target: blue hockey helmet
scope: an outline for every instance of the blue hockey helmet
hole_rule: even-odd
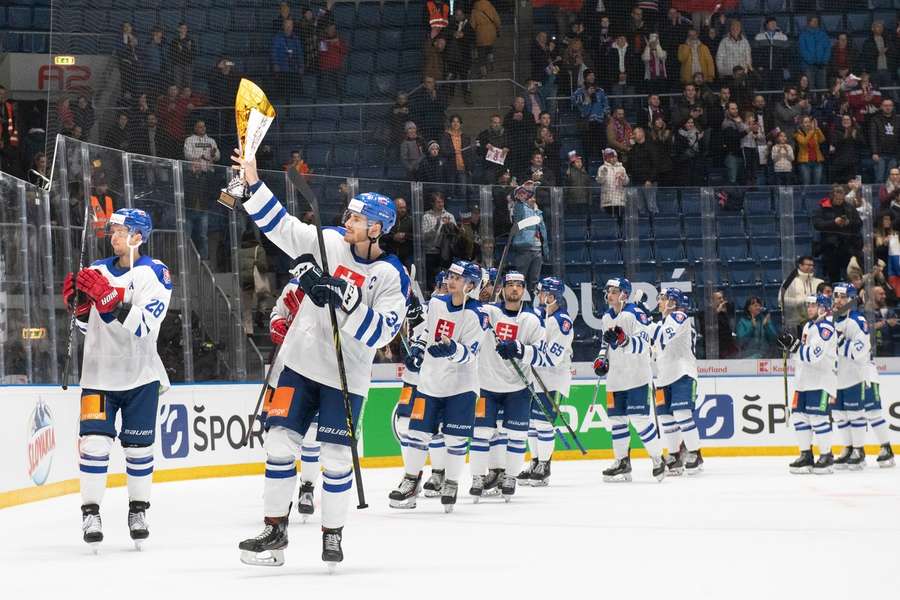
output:
[[[482,271],[481,267],[473,262],[458,260],[451,264],[448,273],[456,274],[475,286],[477,290],[480,289],[482,278]]]
[[[807,297],[807,304],[815,304],[831,312],[832,308],[832,300],[831,296],[827,296],[821,293],[819,294],[811,295]]]
[[[492,267],[493,268],[487,269],[488,282],[492,284],[496,281],[497,276],[498,272],[497,269]]]
[[[385,195],[372,192],[355,195],[348,204],[347,211],[360,214],[367,218],[370,225],[376,222],[382,223],[382,234],[388,233],[393,227],[396,221],[396,208],[393,200]]]
[[[560,279],[553,277],[543,277],[539,283],[539,290],[542,292],[552,294],[559,302],[563,297],[565,286]]]
[[[434,282],[434,288],[437,289],[441,287],[442,285],[446,283],[447,275],[447,271],[443,270],[436,275]]]
[[[617,288],[624,293],[626,297],[631,295],[632,290],[632,286],[630,282],[627,278],[621,277],[616,277],[608,280],[603,288],[606,289],[613,287]]]
[[[677,307],[684,307],[688,305],[688,301],[686,295],[682,292],[680,288],[674,287],[669,287],[662,290],[661,296],[665,297],[666,299],[675,301]]]
[[[128,229],[129,234],[140,233],[143,242],[148,241],[149,237],[152,232],[153,228],[152,220],[149,214],[143,210],[132,208],[122,208],[115,211],[109,218],[107,226],[118,225],[123,225]]]
[[[838,294],[845,295],[846,297],[851,299],[857,297],[858,293],[856,287],[852,284],[844,282],[840,282],[833,285],[833,294]]]
[[[511,270],[506,272],[503,278],[503,287],[511,283],[516,283],[521,284],[524,288],[525,284],[525,279],[524,275],[520,272],[513,270]]]

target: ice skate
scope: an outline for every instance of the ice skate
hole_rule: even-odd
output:
[[[516,489],[517,478],[511,475],[506,475],[503,479],[501,487],[501,493],[505,502],[510,502],[515,493]]]
[[[306,523],[309,517],[314,514],[314,486],[312,482],[307,481],[303,481],[300,488],[298,502],[298,512],[301,516],[302,523]]]
[[[288,544],[287,528],[288,516],[282,517],[266,517],[264,521],[265,526],[262,532],[255,537],[246,539],[238,544],[241,551],[241,562],[255,566],[282,566],[284,562],[284,549]]]
[[[454,481],[445,479],[441,491],[441,503],[444,507],[445,513],[449,513],[453,512],[457,497],[458,483]]]
[[[848,462],[851,456],[853,449],[850,445],[845,446],[840,455],[834,459],[834,466],[833,464],[835,470],[848,470]]]
[[[631,470],[632,472],[630,458],[624,456],[623,458],[614,460],[613,464],[607,469],[602,472],[604,482],[628,482],[632,481]]]
[[[545,487],[549,485],[549,480],[551,473],[551,464],[549,460],[547,461],[539,461],[535,466],[531,473],[530,485],[533,487]]]
[[[99,505],[95,504],[86,504],[81,506],[83,520],[82,527],[84,541],[90,545],[94,554],[99,553],[99,544],[103,541],[102,524],[101,518],[99,512]]]
[[[416,508],[416,501],[419,491],[419,486],[421,479],[421,473],[417,476],[405,475],[396,489],[389,493],[389,499],[391,508],[402,509],[412,509]]]
[[[681,459],[680,452],[670,453],[670,454],[664,458],[668,476],[681,476],[684,472],[684,465]]]
[[[322,527],[323,541],[322,560],[326,563],[329,573],[334,573],[337,564],[343,561],[343,553],[341,545],[343,527],[332,529]]]
[[[149,502],[137,501],[129,501],[128,524],[130,536],[134,543],[136,549],[140,551],[142,548],[143,541],[149,537],[149,531],[146,516],[146,511],[150,506]]]
[[[833,469],[834,459],[832,453],[829,452],[820,454],[819,458],[812,467],[812,472],[817,475],[826,474],[833,474]]]
[[[881,446],[880,452],[876,460],[876,464],[881,468],[890,468],[895,466],[894,454],[891,446],[888,442]]]
[[[495,468],[490,470],[483,480],[483,488],[482,497],[493,496],[499,495],[500,491],[500,484],[502,483],[505,473],[505,469]]]
[[[517,476],[516,479],[520,485],[532,485],[532,474],[538,463],[538,461],[535,457]]]
[[[789,465],[790,472],[793,474],[811,474],[814,462],[811,450],[803,450],[798,458]]]
[[[445,473],[443,469],[432,469],[431,475],[423,486],[425,497],[437,497],[441,495],[441,489],[444,481]]]
[[[700,449],[693,451],[689,451],[684,454],[679,454],[686,457],[685,460],[685,470],[688,475],[695,475],[703,470],[703,457]]]
[[[666,476],[666,464],[662,456],[651,456],[652,466],[652,475],[656,480],[661,482]]]
[[[861,447],[856,448],[852,448],[852,451],[846,463],[846,468],[851,471],[860,471],[864,469],[866,465],[865,450]],[[837,460],[835,460],[835,469],[836,467]]]
[[[472,484],[470,488],[469,493],[473,498],[473,503],[477,504],[482,496],[484,488],[484,475],[473,475],[472,480]]]

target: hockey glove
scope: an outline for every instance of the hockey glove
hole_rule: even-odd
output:
[[[287,319],[283,318],[277,318],[270,322],[270,338],[273,343],[280,346],[283,343],[289,327],[289,323]]]
[[[447,342],[436,343],[428,347],[427,351],[432,357],[439,358],[449,358],[455,355],[457,351],[457,343],[452,339]]]
[[[620,327],[617,326],[608,330],[603,333],[603,341],[613,348],[616,348],[625,343],[625,335],[624,330]]]
[[[76,279],[76,285],[77,289],[84,291],[101,314],[109,313],[115,310],[124,300],[124,288],[113,288],[105,276],[98,271],[93,269],[84,269],[78,272]]]
[[[790,354],[796,351],[801,342],[788,332],[784,332],[775,339],[783,350]]]
[[[298,278],[300,287],[306,295],[310,295],[314,287],[320,283],[325,276],[322,270],[316,262],[312,254],[307,253],[299,257],[290,272]],[[325,300],[320,300],[312,296],[311,297],[315,305],[321,307],[325,305]]]
[[[599,357],[594,360],[593,366],[595,374],[599,377],[605,376],[609,370],[609,364],[608,359]]]
[[[522,359],[524,355],[524,346],[519,342],[515,340],[509,340],[507,341],[502,341],[497,343],[496,350],[500,357],[507,360]]]
[[[289,313],[288,321],[292,321],[299,310],[304,294],[303,290],[290,290],[285,295],[283,301]]]
[[[408,305],[406,317],[411,330],[414,329],[424,321],[424,309],[421,303],[415,295],[411,295]]]
[[[409,354],[404,361],[407,370],[415,373],[419,373],[424,357],[424,353],[422,349],[418,347],[412,347]]]
[[[351,282],[344,279],[331,277],[323,277],[312,289],[309,294],[313,301],[318,306],[323,306],[329,304],[341,309],[347,314],[352,313],[359,305],[361,301],[361,296],[359,288]]]

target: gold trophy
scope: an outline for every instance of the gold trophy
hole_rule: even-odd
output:
[[[235,115],[239,149],[243,159],[248,160],[254,157],[276,115],[275,111],[262,89],[248,79],[241,79],[235,101]],[[248,196],[248,191],[244,179],[243,171],[241,169],[221,191],[218,201],[233,211],[238,201],[242,200]]]

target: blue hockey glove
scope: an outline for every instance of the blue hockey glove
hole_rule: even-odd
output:
[[[404,361],[407,370],[416,373],[420,371],[424,356],[424,351],[418,347],[412,347],[409,354]]]
[[[297,258],[291,272],[294,276],[298,278],[300,287],[310,298],[316,305],[320,307],[324,306],[326,301],[312,295],[313,290],[321,281],[325,276],[312,254],[306,253]]]
[[[322,306],[329,304],[341,309],[347,314],[352,313],[359,305],[361,301],[361,295],[358,287],[344,279],[326,276],[319,279],[318,283],[314,285],[309,294],[316,306]]]
[[[603,341],[613,348],[616,348],[624,343],[625,339],[625,334],[623,329],[617,326],[608,330],[603,333]]]
[[[599,377],[605,376],[609,370],[609,361],[605,358],[597,357],[594,362],[593,366],[595,374]]]
[[[518,359],[522,359],[524,355],[524,346],[519,342],[515,340],[510,340],[506,341],[501,341],[496,344],[496,351],[500,357],[507,360]]]
[[[455,341],[451,339],[446,343],[443,342],[434,344],[428,347],[427,351],[432,357],[439,358],[449,358],[456,354],[457,350],[457,345]]]

